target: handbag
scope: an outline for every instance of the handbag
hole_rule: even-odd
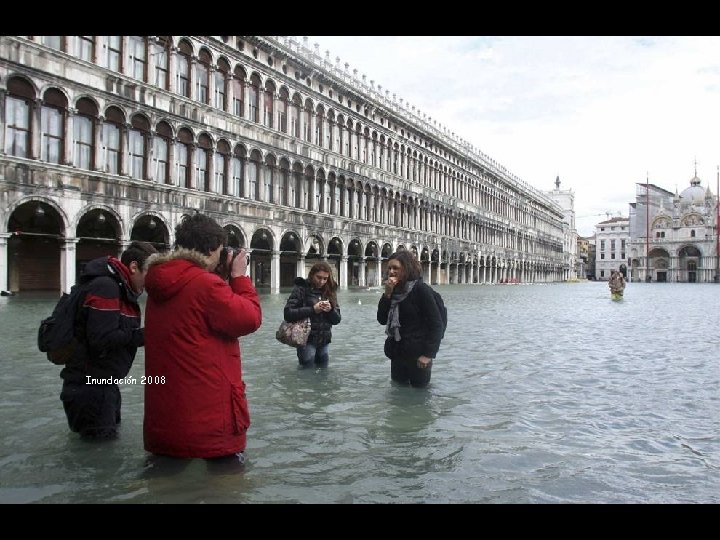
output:
[[[311,330],[311,323],[309,318],[293,322],[282,321],[276,333],[276,339],[281,342],[292,347],[304,347],[307,343],[308,337]]]

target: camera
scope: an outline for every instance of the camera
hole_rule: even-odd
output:
[[[228,280],[230,277],[232,265],[235,259],[240,253],[242,248],[237,248],[230,246],[224,246],[220,252],[219,260],[214,272],[215,273],[225,280]],[[228,263],[228,254],[231,254],[231,258]]]

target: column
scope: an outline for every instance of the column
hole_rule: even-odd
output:
[[[205,178],[200,178],[199,180],[202,184],[198,189],[209,193],[214,182],[215,166],[215,150],[212,146],[208,149],[206,149],[206,174]],[[220,191],[222,194],[222,185]]]
[[[0,88],[0,103],[3,104],[2,111],[0,111],[0,124],[6,124],[6,119],[5,115],[7,114],[5,109],[6,97],[6,91],[4,88]],[[5,153],[5,129],[0,129],[0,152]],[[6,290],[5,288],[1,290]]]
[[[297,260],[296,276],[303,277],[305,277],[306,273],[305,266],[305,256],[304,254],[300,254]]]
[[[252,255],[253,251],[252,249],[248,248],[246,252],[249,257],[249,262],[246,274],[251,280],[254,287],[256,283],[255,278],[256,271],[255,273],[255,261]]]
[[[265,101],[265,91],[264,87],[260,84],[258,84],[258,124],[265,126],[265,111],[264,107]]]
[[[425,273],[423,277],[423,279],[426,283],[430,284],[432,283],[431,279],[431,275],[432,261],[428,259],[428,262],[424,269]]]
[[[127,59],[128,53],[128,36],[120,36],[120,48],[121,54],[119,62],[119,73],[128,76],[131,70],[131,66]]]
[[[94,144],[92,164],[93,170],[100,171],[105,171],[105,163],[102,157],[102,133],[104,121],[104,116],[100,116],[94,120],[93,118],[94,130],[93,142]]]
[[[195,56],[189,56],[188,76],[189,80],[188,99],[198,101],[198,98],[196,88],[196,74],[197,70],[196,65],[199,59]]]
[[[41,116],[42,102],[40,98],[35,99],[37,100],[30,101],[30,121],[31,125],[30,138],[28,152],[28,158],[33,159],[39,159],[41,154],[40,150],[41,146],[41,124]]]
[[[177,72],[176,61],[176,57],[178,53],[178,47],[168,47],[168,62],[167,66],[168,70],[167,75],[168,78],[167,83],[167,87],[171,92],[178,93],[178,90],[175,78]],[[165,88],[161,89],[165,91]]]
[[[224,81],[226,96],[225,112],[229,113],[234,115],[234,107],[233,103],[234,95],[234,86],[233,81],[235,78],[231,71],[225,73]]]
[[[207,64],[208,76],[208,103],[202,103],[205,105],[215,106],[215,73],[217,69],[217,66],[209,64]]]
[[[279,293],[280,289],[280,252],[273,249],[271,257],[271,293]]]
[[[254,199],[254,193],[252,197],[249,194],[249,189],[248,172],[247,172],[249,160],[246,156],[242,158],[240,158],[243,163],[242,163],[241,196],[247,198]]]
[[[61,247],[61,291],[69,293],[71,288],[76,283],[76,246],[79,240],[75,238],[66,238],[64,243]]]
[[[73,121],[74,115],[77,111],[74,109],[67,109],[63,111],[63,154],[60,158],[60,163],[66,165],[73,165],[72,157],[73,135]]]
[[[148,37],[145,41],[146,41],[146,47],[147,65],[146,63],[147,75],[144,82],[154,85],[155,81],[155,72],[157,65],[155,49],[154,43],[152,38]]]
[[[129,150],[130,152],[129,134],[132,126],[129,122],[125,124],[118,124],[121,130],[120,135],[120,167],[119,174],[127,177],[130,168],[129,165]]]
[[[348,255],[342,255],[340,263],[340,273],[339,280],[340,278],[339,288],[342,290],[346,290],[348,287]]]
[[[366,262],[366,257],[360,257],[359,262],[358,285],[358,286],[362,287],[366,284],[365,280]]]
[[[196,157],[196,153],[197,145],[195,144],[188,145],[188,176],[186,179],[187,185],[182,187],[198,189],[197,181],[198,182],[196,171],[195,169]]]
[[[0,290],[5,291],[9,290],[8,285],[8,238],[10,237],[10,233],[0,233]]]

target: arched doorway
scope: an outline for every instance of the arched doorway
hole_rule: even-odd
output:
[[[293,231],[288,231],[282,237],[280,243],[280,287],[292,287],[298,270],[297,263],[300,253],[300,241],[298,235]]]
[[[250,246],[251,250],[250,263],[250,267],[251,277],[257,289],[262,288],[270,288],[271,284],[271,265],[272,243],[272,236],[270,232],[265,229],[259,229],[253,235]]]
[[[170,250],[170,236],[168,228],[165,222],[158,216],[150,214],[143,214],[136,219],[132,229],[130,237],[131,241],[143,241],[151,243],[159,252],[164,252]]]
[[[33,200],[18,206],[9,218],[8,229],[11,235],[8,241],[8,289],[13,292],[28,291],[57,291],[61,289],[61,247],[64,242],[64,222],[58,211],[45,201]]]
[[[117,217],[110,211],[100,208],[88,210],[81,218],[77,226],[75,235],[78,240],[76,251],[76,284],[84,270],[85,265],[90,261],[96,258],[108,256],[119,257],[122,249],[120,240],[121,236],[121,229]]]
[[[694,283],[698,282],[698,277],[697,273],[698,269],[698,265],[701,257],[701,253],[695,246],[689,245],[682,248],[678,251],[680,274],[680,281],[684,281],[690,283]]]

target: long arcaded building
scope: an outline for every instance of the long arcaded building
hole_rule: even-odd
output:
[[[250,248],[252,277],[257,287],[277,293],[317,259],[326,259],[335,267],[341,287],[379,285],[385,258],[401,246],[415,252],[422,263],[426,280],[435,283],[551,282],[564,280],[562,209],[545,194],[525,183],[473,146],[394,95],[309,45],[306,39],[259,36],[1,36],[0,47],[0,289],[4,291],[69,290],[87,261],[100,255],[117,254],[133,239],[147,240],[166,250],[174,243],[174,228],[183,215],[199,210],[216,218],[228,231],[230,244]]]

